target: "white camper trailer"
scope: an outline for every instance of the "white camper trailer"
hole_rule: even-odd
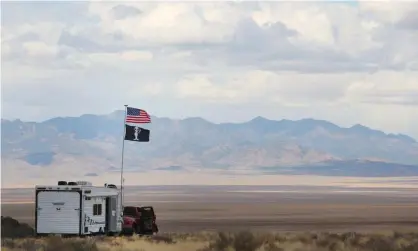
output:
[[[49,186],[38,185],[35,189],[35,231],[36,235],[50,235],[54,234],[65,235],[90,235],[105,234],[109,235],[118,234],[122,231],[121,191],[114,185],[106,184],[102,187],[92,186],[91,182],[83,181],[73,182],[59,181],[57,185]]]

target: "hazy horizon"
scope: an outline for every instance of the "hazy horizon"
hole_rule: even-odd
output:
[[[125,172],[124,177],[126,186],[135,186],[140,184],[148,186],[173,185],[187,185],[230,186],[235,185],[240,186],[247,185],[252,186],[265,185],[272,186],[277,185],[292,186],[326,186],[384,188],[418,188],[418,176],[400,177],[341,177],[310,175],[263,175],[259,174],[249,175],[229,175],[221,174],[211,171],[205,171],[193,173],[158,171],[152,171],[148,172]],[[65,170],[42,170],[37,169],[37,177],[27,177],[23,182],[21,178],[24,173],[7,174],[7,180],[2,180],[1,184],[2,188],[29,188],[38,185],[52,185],[56,184],[58,180],[66,180],[62,177],[71,177],[71,180],[85,180],[90,181],[95,185],[100,186],[105,183],[112,183],[119,186],[120,182],[120,173],[106,173],[97,177],[86,177],[82,175],[64,175]],[[3,178],[6,175],[2,173]],[[27,172],[23,169],[22,172]]]

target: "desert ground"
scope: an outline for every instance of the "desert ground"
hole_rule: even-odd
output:
[[[337,232],[352,231],[411,231],[418,230],[418,188],[351,187],[321,186],[142,186],[125,188],[125,205],[153,205],[157,215],[157,222],[162,233],[175,232],[180,233],[204,231],[224,231],[235,232],[246,230],[262,232],[290,231],[333,231]],[[33,189],[2,189],[2,216],[11,216],[19,221],[33,225],[34,218]]]

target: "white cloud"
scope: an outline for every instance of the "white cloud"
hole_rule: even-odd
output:
[[[194,75],[186,76],[177,83],[179,98],[193,98],[208,102],[244,104],[250,101],[257,101],[261,103],[275,102],[283,106],[291,106],[296,105],[308,107],[314,104],[332,105],[341,104],[351,104],[384,103],[396,105],[418,105],[418,86],[416,82],[418,76],[417,72],[380,71],[373,74],[367,73],[353,73],[349,74],[333,73],[307,73],[303,74],[292,72],[283,72],[277,73],[255,70],[257,71],[239,72],[224,74],[225,78],[218,77],[212,80],[210,75]]]
[[[151,52],[147,51],[127,51],[120,54],[123,60],[131,61],[144,60],[149,60],[153,59],[153,55]]]
[[[45,42],[39,41],[33,41],[31,42],[27,42],[23,43],[23,47],[27,53],[28,57],[51,57],[55,56],[58,50],[55,46],[48,46]]]
[[[117,33],[126,36],[126,40],[130,40],[136,44],[151,44],[202,43],[206,42],[215,43],[222,43],[233,34],[234,21],[238,21],[237,17],[228,18],[228,14],[234,15],[241,14],[225,11],[219,12],[225,5],[217,3],[217,8],[212,7],[214,4],[207,3],[200,4],[180,3],[150,4],[132,3],[128,5],[132,8],[136,8],[141,12],[136,15],[122,19],[114,17],[112,10],[121,4],[116,2],[114,3],[92,3],[89,9],[90,13],[99,18],[101,22],[99,25],[100,29],[103,34],[113,34]]]
[[[125,51],[117,53],[95,53],[87,54],[87,56],[86,60],[89,60],[91,64],[106,64],[112,66],[116,65],[127,64],[137,61],[148,61],[153,59],[153,53],[148,51],[135,51],[129,50],[131,51]]]
[[[216,121],[241,120],[260,115],[277,119],[311,117],[326,119],[345,125],[360,123],[387,131],[408,133],[418,138],[418,31],[418,4],[395,1],[381,2],[359,1],[353,4],[341,2],[326,3],[306,2],[205,2],[199,3],[119,2],[59,3],[50,2],[34,5],[17,2],[4,4],[2,19],[2,109],[4,117],[13,117],[21,113],[24,119],[44,119],[51,116],[110,112],[126,103],[149,107],[156,115],[177,117],[202,116]]]
[[[402,2],[391,0],[381,1],[377,1],[359,0],[359,9],[364,13],[371,16],[378,21],[391,24],[401,21],[406,16],[411,13],[418,11],[418,3],[413,1],[402,1]]]
[[[210,102],[237,102],[240,97],[239,94],[240,91],[236,89],[229,86],[218,86],[212,82],[208,76],[200,75],[196,75],[192,76],[188,76],[179,81],[177,85],[179,97],[182,98],[193,98]]]
[[[418,72],[405,72],[401,73],[393,71],[388,72],[379,72],[368,76],[361,80],[351,83],[347,90],[346,97],[348,98],[347,102],[356,102],[377,103],[399,105],[411,105],[418,106],[418,86],[417,82],[418,76]]]

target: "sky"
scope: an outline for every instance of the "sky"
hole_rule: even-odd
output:
[[[1,17],[1,54],[2,118],[39,121],[58,116],[77,116],[88,113],[105,114],[123,108],[124,104],[144,109],[154,116],[180,118],[199,116],[214,122],[236,122],[249,120],[257,116],[278,120],[309,118],[323,119],[348,127],[358,123],[387,132],[402,133],[418,138],[418,2],[387,1],[325,2],[301,2],[297,1],[277,2],[121,2],[2,2]]]

